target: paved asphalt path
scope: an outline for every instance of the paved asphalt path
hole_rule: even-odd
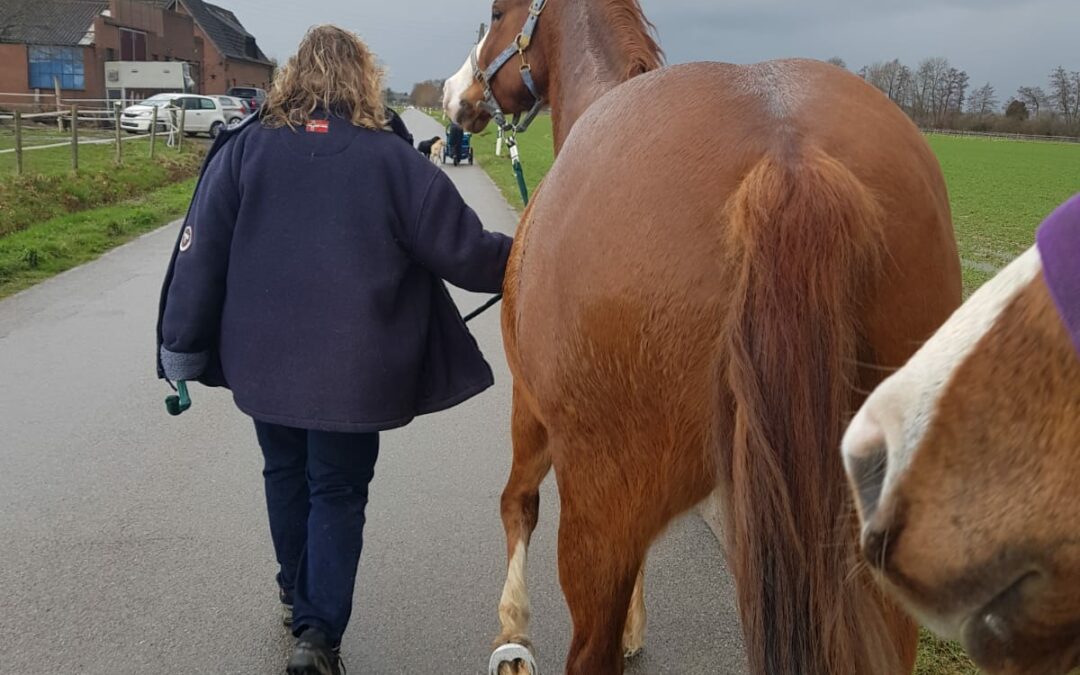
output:
[[[273,558],[264,512],[259,455],[250,421],[234,409],[227,392],[194,389],[194,408],[181,418],[168,418],[161,403],[167,392],[153,372],[153,331],[158,290],[176,232],[175,225],[153,233],[0,304],[0,672],[16,674],[280,673],[290,643],[278,621]],[[503,360],[497,310],[474,322],[475,335],[495,369],[497,385],[476,400],[385,435],[371,498],[353,620],[342,647],[351,674],[483,673],[497,624],[496,608],[504,573],[503,537],[498,513],[499,497],[509,466],[509,376]],[[633,662],[629,673],[741,673],[743,660],[731,588],[716,540],[698,517],[690,515],[674,525],[650,556],[646,589],[650,623],[646,652]],[[553,480],[548,478],[530,561],[535,637],[545,673],[561,672],[570,634],[569,618],[557,582],[555,555],[557,501]],[[517,218],[480,169],[465,166],[446,170],[489,228],[512,232]],[[405,118],[418,140],[441,132],[431,119],[410,111]],[[484,298],[462,292],[455,296],[463,310],[471,309]]]

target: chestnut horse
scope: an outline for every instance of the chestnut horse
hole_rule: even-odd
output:
[[[553,465],[560,495],[559,577],[574,625],[566,672],[576,675],[622,673],[624,653],[640,648],[644,621],[640,572],[650,545],[673,519],[718,489],[724,504],[726,551],[736,583],[750,670],[771,675],[876,675],[911,672],[917,641],[916,628],[877,588],[868,570],[857,566],[858,525],[838,449],[846,421],[886,370],[898,368],[960,303],[961,280],[946,190],[938,164],[916,127],[886,97],[857,77],[825,63],[797,59],[744,66],[709,62],[661,68],[661,54],[637,0],[495,0],[491,30],[462,69],[447,83],[445,103],[451,117],[475,133],[492,120],[550,103],[557,159],[520,223],[504,285],[503,332],[513,385],[513,466],[501,501],[509,561],[492,670],[502,673],[533,671],[529,643],[529,603],[525,579],[527,548],[537,517],[539,484]]]
[[[900,371],[891,376],[869,397],[845,435],[843,448],[864,521],[863,550],[888,587],[937,633],[959,640],[987,673],[1058,675],[1080,667],[1080,358],[1080,204],[1079,195],[1053,214],[1039,230],[1038,243],[972,296]]]

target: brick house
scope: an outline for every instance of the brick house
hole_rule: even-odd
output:
[[[195,40],[201,55],[200,77],[196,79],[202,93],[224,93],[229,87],[244,86],[269,89],[273,71],[273,64],[259,48],[254,37],[244,27],[230,10],[199,0],[171,0],[164,4],[170,9],[193,19],[195,30]]]
[[[114,99],[120,96],[105,83],[105,63],[109,61],[183,61],[189,63],[196,93],[222,94],[231,86],[247,85],[268,88],[274,67],[232,12],[200,0],[0,0],[0,93],[54,95],[54,79],[59,81],[64,99]],[[16,100],[0,97],[0,106]]]

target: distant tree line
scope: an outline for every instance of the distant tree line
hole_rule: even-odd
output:
[[[973,131],[1080,137],[1080,71],[1069,71],[1060,65],[1052,70],[1045,88],[1038,86],[1021,86],[1014,96],[1002,98],[990,82],[976,88],[972,86],[966,72],[951,65],[946,58],[936,57],[922,60],[914,70],[898,60],[875,63],[862,68],[856,73],[884,93],[922,127]],[[843,67],[843,60],[835,58],[829,61]]]
[[[413,105],[420,108],[439,108],[442,104],[442,100],[444,80],[428,80],[415,84],[409,97],[409,102]]]
[[[410,99],[409,94],[402,92],[397,92],[388,87],[384,92],[384,100],[387,105],[394,106],[403,106],[410,103]]]

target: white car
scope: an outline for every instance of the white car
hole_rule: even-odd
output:
[[[206,132],[213,139],[230,122],[221,104],[216,97],[187,94],[160,94],[125,109],[121,118],[121,128],[131,133],[148,133],[154,107],[158,107],[159,130],[164,128],[169,115],[175,113],[179,122],[179,109],[184,109],[184,130],[189,135]]]

